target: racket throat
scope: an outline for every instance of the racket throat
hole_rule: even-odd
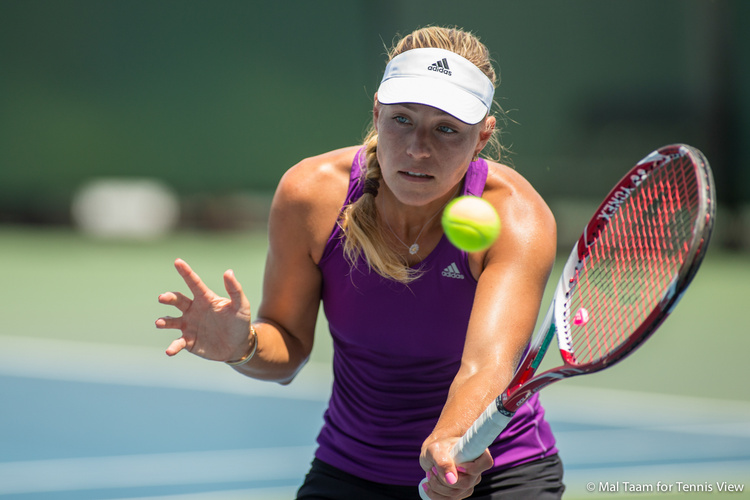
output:
[[[532,379],[540,365],[557,331],[555,324],[551,320],[551,313],[548,314],[544,321],[546,332],[542,341],[539,345],[533,358],[529,363],[524,364],[514,377],[506,391],[498,397],[496,402],[499,412],[506,414],[514,414],[521,405],[539,389],[527,388],[521,389],[528,381]]]
[[[508,390],[496,399],[496,404],[499,412],[510,417],[537,391],[529,388],[526,388],[514,393]]]
[[[501,414],[509,418],[513,417],[516,411],[512,411],[506,408],[505,404],[502,400],[506,398],[507,394],[504,393],[496,398],[496,403],[497,411]]]

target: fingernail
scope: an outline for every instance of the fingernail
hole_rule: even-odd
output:
[[[448,472],[445,477],[446,481],[451,485],[455,484],[457,482],[457,478],[456,477],[452,472]]]
[[[427,472],[426,476],[428,480],[432,478],[432,471],[427,471]]]
[[[422,486],[423,491],[426,493],[428,492],[428,489],[429,487],[427,483],[423,483]]]
[[[461,466],[457,466],[456,468],[458,472],[462,473],[466,473],[466,469],[465,468]]]
[[[432,470],[432,473],[436,476],[438,475],[438,471],[435,465],[431,470]]]

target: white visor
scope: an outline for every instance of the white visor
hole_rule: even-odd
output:
[[[441,110],[468,124],[478,124],[489,112],[493,101],[494,86],[487,76],[473,63],[453,52],[437,48],[420,48],[406,51],[395,57],[387,64],[384,75],[378,90],[378,101],[383,104],[412,103],[427,105]]]

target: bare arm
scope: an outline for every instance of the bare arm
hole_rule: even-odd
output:
[[[274,374],[273,378],[282,382],[290,381],[307,360],[313,346],[315,326],[320,303],[322,277],[313,256],[316,241],[319,237],[313,217],[316,210],[309,165],[301,165],[292,169],[282,178],[273,202],[269,222],[269,248],[266,263],[262,299],[255,324],[259,338],[258,354],[259,360],[237,368],[240,372],[253,377],[266,378],[268,374]],[[333,228],[333,221],[327,230]]]
[[[313,210],[310,198],[298,185],[302,176],[304,168],[295,167],[282,178],[273,200],[269,221],[269,247],[266,261],[262,299],[254,325],[259,339],[256,359],[235,369],[240,372],[251,377],[288,383],[305,364],[313,347],[314,332],[320,299],[321,275],[311,256],[311,245],[314,231],[306,214]]]
[[[438,472],[429,482],[431,499],[465,498],[479,479],[479,474],[492,465],[488,452],[474,463],[463,465],[467,472],[460,474],[450,457],[451,448],[493,399],[506,387],[534,328],[545,286],[554,261],[556,242],[554,219],[546,205],[527,183],[513,172],[502,171],[500,182],[489,184],[485,196],[499,211],[503,224],[502,237],[483,255],[473,255],[472,267],[478,271],[479,278],[460,368],[454,380],[438,423],[423,445],[421,461],[423,468],[429,472],[434,466]]]
[[[307,360],[313,346],[314,332],[321,295],[321,277],[317,263],[328,235],[333,228],[346,192],[348,176],[347,161],[350,165],[354,150],[342,150],[301,162],[286,173],[279,184],[272,206],[269,223],[269,247],[264,278],[263,297],[256,320],[251,321],[250,305],[232,271],[225,273],[225,287],[229,298],[220,297],[208,288],[184,261],[179,260],[174,264],[193,294],[192,299],[175,291],[159,296],[160,303],[175,306],[182,314],[181,318],[163,317],[156,321],[157,328],[182,330],[182,336],[170,345],[166,354],[174,355],[184,348],[206,359],[221,361],[239,360],[255,350],[252,360],[234,368],[247,376],[284,383],[290,382]]]

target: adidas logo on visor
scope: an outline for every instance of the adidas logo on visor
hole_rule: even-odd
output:
[[[491,110],[494,92],[493,82],[474,63],[451,51],[435,48],[418,48],[405,51],[389,60],[378,90],[378,101],[383,104],[411,103],[431,106],[447,113],[468,124],[478,124]]]
[[[443,57],[443,59],[436,62],[430,65],[427,69],[431,71],[434,71],[445,74],[450,77],[452,74],[449,67],[447,59]]]

